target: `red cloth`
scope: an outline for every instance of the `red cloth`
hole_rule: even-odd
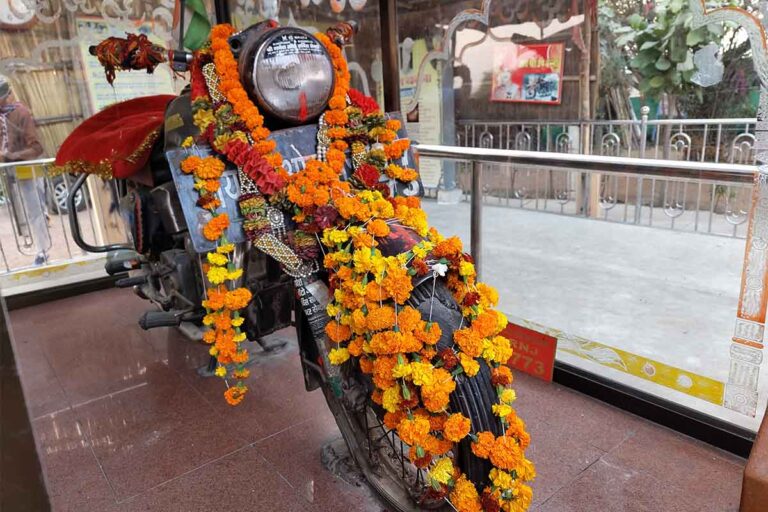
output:
[[[163,124],[166,106],[176,96],[170,95],[156,95],[136,98],[115,104],[88,118],[73,131],[62,144],[56,156],[56,165],[70,168],[70,172],[99,172],[106,167],[111,170],[111,175],[116,178],[126,178],[140,170],[146,163],[150,155],[152,145]]]

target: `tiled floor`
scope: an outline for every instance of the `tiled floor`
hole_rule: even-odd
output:
[[[385,509],[365,487],[351,485],[329,473],[320,462],[321,447],[339,434],[319,392],[305,393],[294,340],[283,354],[259,357],[249,379],[252,392],[240,407],[232,409],[223,403],[221,380],[199,377],[195,370],[207,360],[206,348],[188,342],[172,330],[141,331],[135,321],[146,305],[126,290],[110,290],[16,311],[11,314],[15,351],[53,507],[57,511],[305,511],[380,511]],[[560,386],[517,375],[518,411],[527,422],[533,441],[528,453],[538,468],[533,509],[538,512],[673,511],[737,511],[744,460],[655,425]],[[290,330],[278,334],[293,339]]]

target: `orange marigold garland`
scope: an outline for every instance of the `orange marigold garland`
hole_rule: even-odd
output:
[[[416,180],[418,173],[399,164],[410,143],[407,139],[397,139],[398,121],[387,119],[374,101],[349,87],[349,71],[340,49],[323,34],[316,35],[332,57],[336,83],[328,109],[321,119],[322,147],[318,147],[318,158],[305,162],[305,168],[288,177],[262,118],[240,83],[236,63],[226,39],[235,31],[229,25],[218,25],[212,31],[210,48],[202,50],[213,63],[224,102],[213,102],[205,87],[193,83],[193,113],[201,135],[215,150],[237,164],[256,185],[267,201],[286,206],[298,225],[296,253],[311,260],[317,253],[309,249],[315,232],[327,250],[322,262],[331,275],[332,300],[326,309],[331,319],[325,330],[332,344],[328,360],[337,366],[355,359],[363,372],[370,373],[375,387],[372,399],[385,409],[384,423],[410,446],[409,460],[427,471],[427,479],[436,495],[443,496],[460,512],[486,510],[523,511],[529,507],[532,493],[527,483],[535,477],[534,467],[523,454],[531,439],[511,405],[516,396],[510,387],[513,375],[505,365],[512,353],[509,341],[500,335],[506,324],[506,317],[493,309],[499,298],[493,287],[477,282],[473,263],[457,238],[446,239],[428,225],[418,198],[391,197],[394,183]],[[205,237],[219,236],[219,249],[209,255],[208,281],[214,286],[208,291],[206,324],[213,327],[204,337],[222,365],[217,371],[241,379],[248,377],[242,364],[248,357],[237,345],[246,337],[238,330],[243,321],[238,312],[251,298],[246,289],[229,290],[224,283],[238,278],[242,270],[232,268],[228,255],[232,248],[223,237],[229,220],[215,213],[220,166],[212,161],[191,156],[182,164],[184,171],[194,175],[202,206],[215,214],[205,231]],[[479,372],[481,360],[489,366],[498,398],[491,411],[498,417],[505,433],[472,432],[470,419],[447,410],[459,374],[471,378]],[[413,289],[413,276],[443,278],[463,311],[464,325],[453,334],[454,346],[438,351],[436,345],[442,334],[440,327],[406,304]],[[456,468],[447,453],[468,436],[472,453],[493,463],[488,487],[480,490]],[[394,230],[411,230],[422,239],[401,255],[384,256],[378,244]],[[241,383],[228,389],[224,397],[231,405],[241,402],[246,387]],[[348,181],[340,180],[349,149],[354,170]]]
[[[223,378],[231,376],[238,381],[225,392],[225,400],[232,405],[237,405],[242,401],[247,390],[242,380],[248,374],[244,366],[248,359],[248,352],[239,345],[247,338],[241,329],[244,319],[239,313],[251,300],[251,292],[245,288],[229,288],[242,274],[242,270],[236,269],[230,257],[235,245],[227,243],[226,231],[230,223],[228,215],[217,211],[221,205],[213,190],[219,189],[208,184],[213,181],[217,186],[225,167],[222,161],[213,156],[201,157],[192,154],[181,162],[182,171],[193,176],[195,180],[195,187],[200,195],[199,206],[211,212],[212,217],[203,227],[203,236],[208,240],[216,242],[217,248],[206,255],[206,277],[211,286],[207,291],[207,298],[202,302],[207,311],[202,323],[209,328],[203,335],[203,341],[211,345],[210,353],[218,359],[218,365],[215,371],[216,375]]]

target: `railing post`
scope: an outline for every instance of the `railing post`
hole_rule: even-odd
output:
[[[650,111],[650,107],[646,106],[641,106],[641,129],[640,152],[640,158],[645,158],[647,142],[648,126],[648,120]]]
[[[640,158],[645,158],[646,152],[648,129],[648,120],[650,111],[650,107],[646,105],[641,107],[641,129],[640,152]],[[642,205],[642,200],[644,180],[642,175],[638,177],[636,187],[636,195],[634,217],[634,223],[639,225],[641,223]]]
[[[478,160],[473,160],[472,167],[471,202],[470,231],[470,250],[474,263],[478,281],[481,279],[482,259],[481,255],[482,251],[482,165]]]

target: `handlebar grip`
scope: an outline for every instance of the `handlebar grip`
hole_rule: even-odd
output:
[[[105,264],[105,270],[107,274],[111,276],[122,273],[139,268],[140,265],[137,259],[130,259],[126,260],[120,259],[114,259],[108,260]]]
[[[115,286],[119,288],[129,288],[135,286],[142,285],[147,283],[147,276],[144,275],[129,277],[117,280]]]
[[[178,316],[172,312],[154,311],[147,311],[139,320],[139,326],[144,330],[148,330],[160,327],[176,327],[180,325],[181,321],[181,315]]]

